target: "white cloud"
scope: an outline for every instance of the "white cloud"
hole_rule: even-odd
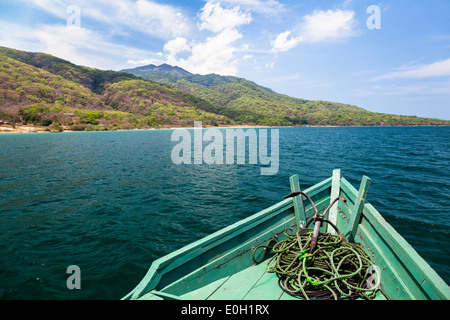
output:
[[[105,40],[102,35],[90,30],[82,28],[69,28],[65,26],[46,26],[38,30],[32,31],[30,35],[34,37],[38,43],[41,51],[66,59],[76,64],[104,69],[117,69],[119,61],[123,61],[144,55],[149,55],[149,52],[124,45],[118,44]]]
[[[325,11],[317,10],[311,14],[303,17],[303,22],[296,30],[281,32],[275,40],[271,42],[273,51],[277,52],[290,50],[295,47],[301,42],[309,43],[330,42],[340,41],[357,35],[356,27],[355,12],[351,10],[342,10],[338,9],[334,11],[330,10]]]
[[[274,0],[264,0],[266,1],[258,0],[221,0],[221,3],[237,4],[254,12],[266,15],[275,15],[285,11],[286,10],[284,5],[278,1]]]
[[[178,37],[166,43],[164,47],[165,58],[167,63],[171,65],[176,65],[194,73],[204,74],[215,73],[225,75],[237,75],[239,60],[236,53],[240,50],[236,42],[244,36],[238,31],[238,27],[250,23],[252,19],[250,14],[241,10],[239,7],[229,8],[223,8],[218,2],[212,1],[208,1],[200,11],[198,17],[199,18],[198,29],[213,33],[205,39],[189,41],[184,37]],[[249,55],[244,54],[241,59],[248,59]],[[179,56],[183,53],[183,57]]]
[[[342,5],[343,8],[346,8],[351,5],[352,1],[353,0],[345,0],[343,4]]]
[[[65,3],[64,1],[58,0],[18,0],[22,2],[27,6],[34,5],[55,16],[59,17],[63,19],[66,17],[67,13],[66,11],[69,6],[74,4],[72,3]]]
[[[243,36],[237,30],[231,29],[227,29],[212,37],[208,37],[205,41],[195,42],[191,45],[190,54],[187,59],[178,58],[170,52],[167,57],[167,63],[173,65],[177,65],[191,72],[202,74],[216,73],[224,75],[236,75],[238,70],[237,65],[238,62],[235,55],[237,48],[232,44]]]
[[[169,52],[170,55],[174,56],[179,53],[186,51],[190,51],[192,49],[191,48],[188,44],[186,39],[181,37],[179,37],[175,39],[168,42],[164,45],[164,50],[168,52]]]
[[[235,7],[231,9],[226,9],[221,7],[220,3],[212,1],[208,1],[202,9],[200,14],[200,18],[201,22],[199,26],[199,30],[203,30],[205,29],[217,33],[227,29],[233,29],[241,25],[247,24],[252,21],[251,15],[248,13],[242,12],[239,7]]]
[[[205,32],[196,34],[194,39],[190,38],[186,28],[184,15],[174,7],[163,5],[147,0],[102,0],[94,1],[80,0],[76,2],[81,10],[81,28],[70,28],[66,27],[67,7],[73,3],[68,0],[30,0],[33,4],[50,13],[61,18],[61,23],[54,25],[42,25],[28,26],[0,21],[1,30],[5,31],[0,34],[0,40],[2,44],[22,50],[45,52],[70,61],[76,64],[103,69],[120,69],[138,65],[167,63],[180,66],[192,72],[202,74],[215,73],[227,75],[237,75],[239,62],[243,59],[250,59],[245,44],[239,44],[237,41],[243,38],[238,28],[252,21],[251,15],[238,7],[225,8],[215,1],[208,1],[198,15],[198,29]],[[162,52],[154,52],[115,42],[113,36],[120,32],[125,35],[136,29],[143,33],[152,33],[151,29],[158,29],[161,37],[165,33],[165,44]],[[106,29],[100,27],[93,29],[86,28],[89,19],[111,26]],[[205,35],[203,39],[198,37]]]
[[[169,36],[176,36],[185,35],[190,28],[184,15],[177,9],[171,6],[159,4],[158,3],[146,0],[138,0],[134,6],[135,11],[132,19],[128,21],[128,24],[140,30],[153,35],[163,34]],[[132,3],[125,5],[133,7],[133,2]]]
[[[155,55],[151,52],[138,49],[128,46],[109,42],[102,34],[83,28],[71,28],[64,25],[60,25],[33,27],[25,26],[21,24],[11,23],[0,20],[0,29],[5,31],[0,34],[0,43],[5,46],[21,50],[37,52],[44,52],[80,65],[102,69],[111,69],[115,70],[126,67],[125,61],[135,59],[144,56],[150,56]]]
[[[302,32],[303,40],[307,42],[324,42],[340,40],[353,36],[357,34],[355,27],[356,22],[354,18],[356,12],[349,10],[338,10],[334,11],[330,10],[326,11],[316,11],[312,14],[304,17],[305,24],[302,27]]]
[[[273,51],[277,52],[281,52],[289,50],[293,48],[299,44],[302,40],[302,36],[291,36],[292,32],[290,31],[285,31],[287,32],[280,33],[275,40],[271,42],[272,48]]]
[[[28,5],[32,4],[47,12],[52,14],[62,19],[66,19],[68,15],[66,11],[68,7],[75,4],[81,9],[82,27],[85,19],[91,19],[98,23],[99,22],[109,24],[112,33],[125,33],[130,30],[139,32],[164,39],[186,35],[190,32],[192,26],[178,7],[158,3],[150,0],[98,0],[94,1],[88,0],[79,0],[75,3],[71,0],[31,0],[27,1],[21,0]]]
[[[129,64],[131,64],[135,66],[148,65],[152,64],[155,65],[159,65],[163,63],[160,59],[151,59],[133,60],[131,59],[126,62]]]
[[[33,30],[29,27],[23,24],[11,23],[0,19],[0,30],[3,30],[0,34],[0,40],[1,46],[4,46],[16,49],[22,49],[30,51],[34,51],[38,48],[38,44],[34,38],[30,34]]]
[[[389,79],[408,78],[426,78],[433,77],[450,76],[450,59],[436,62],[426,65],[422,65],[403,68],[399,71],[388,73],[374,78],[371,80],[376,81]]]

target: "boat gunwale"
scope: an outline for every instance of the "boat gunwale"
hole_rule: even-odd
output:
[[[362,219],[358,225],[357,234],[360,241],[368,248],[378,246],[377,254],[386,261],[390,260],[386,257],[387,253],[382,250],[375,242],[372,238],[371,233],[366,228],[362,222],[364,218],[369,222],[378,233],[383,233],[382,238],[392,253],[404,266],[400,271],[390,268],[393,274],[397,274],[396,281],[403,283],[402,287],[407,294],[413,299],[417,299],[417,295],[428,296],[432,299],[450,299],[450,288],[445,282],[437,273],[419,254],[407,241],[404,237],[399,234],[386,220],[376,208],[367,200],[363,206]],[[348,180],[343,177],[341,179],[341,190],[353,197],[357,197],[358,192]],[[404,277],[408,277],[416,282],[417,286],[421,288],[421,293],[411,291],[408,285],[403,281]],[[340,204],[341,213],[348,210]],[[366,243],[370,239],[370,245]],[[345,219],[350,219],[346,215]]]
[[[181,265],[203,253],[201,249],[209,244],[220,245],[221,241],[225,241],[223,237],[241,230],[245,232],[245,228],[252,224],[258,225],[264,222],[264,219],[269,219],[274,211],[279,211],[280,207],[282,212],[291,209],[293,205],[292,197],[279,202],[248,217],[232,224],[170,253],[153,261],[149,269],[144,277],[136,287],[122,299],[136,299],[154,289],[163,275],[178,266],[176,262],[180,256],[185,258],[178,262]],[[312,198],[321,192],[331,187],[331,177],[330,177],[310,187],[304,191]],[[314,210],[310,204],[305,207],[305,212],[311,212]],[[158,272],[165,268],[164,272]]]
[[[417,252],[383,217],[367,200],[362,207],[362,213],[355,236],[367,247],[372,250],[372,254],[386,263],[383,269],[388,268],[396,284],[397,288],[411,299],[450,299],[450,288],[445,282]],[[232,235],[236,236],[249,230],[263,223],[268,219],[294,207],[293,197],[281,201],[242,220],[236,222],[207,236],[162,257],[154,261],[142,281],[127,295],[123,299],[136,299],[155,289],[163,275],[197,257],[202,254],[201,248],[211,249],[220,245],[222,237]],[[359,193],[349,181],[341,177],[339,192],[348,196],[348,210],[339,202],[339,215],[348,221],[352,212],[352,208]],[[332,186],[332,178],[330,177],[304,190],[312,198]],[[375,232],[378,233],[379,240],[375,239],[365,224],[370,224]],[[306,200],[305,205],[305,213],[313,213],[313,207]],[[409,288],[407,280],[415,282],[416,288]],[[395,269],[395,264],[403,266],[400,271]],[[176,281],[179,281],[191,274],[188,274]],[[379,244],[380,238],[383,243]],[[394,264],[391,258],[395,259]],[[305,201],[304,196],[301,201]],[[182,260],[177,261],[182,256]]]
[[[391,249],[392,254],[396,256],[396,260],[405,266],[399,270],[390,269],[399,275],[396,280],[405,283],[403,287],[412,299],[417,299],[420,293],[410,291],[412,290],[403,280],[408,277],[416,282],[417,286],[421,288],[423,294],[428,296],[432,299],[450,299],[450,288],[445,282],[437,273],[401,235],[389,224],[372,204],[366,203],[363,210],[363,216],[377,231],[384,230],[382,239]],[[360,240],[364,243],[371,233],[365,227],[362,222],[358,227],[358,235]],[[384,253],[382,250],[377,250],[380,255]]]

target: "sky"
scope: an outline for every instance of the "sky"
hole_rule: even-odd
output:
[[[436,118],[450,120],[450,0],[392,0],[388,1],[368,0],[315,1],[307,0],[167,0],[0,0],[0,45],[30,52],[45,52],[81,65],[107,70],[118,70],[150,64],[158,65],[165,63],[183,68],[193,73],[231,75],[245,78],[280,93],[303,99],[331,101],[355,105],[374,112]]]

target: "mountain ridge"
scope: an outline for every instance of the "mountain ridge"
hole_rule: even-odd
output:
[[[182,76],[191,75],[193,74],[177,66],[172,66],[165,63],[158,66],[151,64],[131,69],[127,69],[121,70],[118,72],[135,73],[140,73],[140,72],[144,73],[151,72],[156,73],[160,72],[169,74],[175,76]],[[131,72],[128,71],[133,71]]]
[[[277,118],[275,122],[265,124],[272,125],[316,125],[325,126],[329,125],[346,126],[356,126],[360,125],[369,126],[398,125],[435,125],[438,119],[426,118],[420,118],[416,116],[404,116],[371,112],[363,108],[352,105],[319,100],[308,100],[292,97],[274,92],[272,89],[264,87],[246,79],[233,76],[223,76],[215,74],[202,75],[194,74],[179,77],[159,72],[147,71],[135,72],[133,68],[126,71],[146,79],[174,86],[179,89],[193,94],[221,107],[226,107],[236,110],[245,110],[254,112],[270,118]]]
[[[282,95],[243,78],[229,76],[193,74],[181,68],[164,64],[160,66],[151,65],[119,71],[103,70],[80,66],[48,54],[26,52],[0,46],[0,120],[15,125],[34,125],[51,131],[72,130],[111,130],[141,128],[192,127],[194,121],[203,121],[205,126],[255,125],[262,126],[286,126],[309,125],[315,126],[372,125],[450,125],[450,121],[409,116],[399,116],[374,113],[358,107],[334,102],[305,100]]]

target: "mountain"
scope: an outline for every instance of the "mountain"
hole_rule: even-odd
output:
[[[59,75],[65,79],[82,85],[95,93],[101,93],[106,83],[113,83],[125,80],[141,79],[138,77],[127,73],[123,73],[112,71],[105,71],[76,65],[68,61],[49,55],[50,54],[25,52],[4,47],[0,47],[0,57],[8,57],[14,60],[42,70],[47,71],[55,75]]]
[[[123,129],[161,127],[168,126],[192,126],[194,119],[201,120],[207,125],[215,125],[234,124],[232,120],[217,112],[216,107],[204,100],[180,90],[124,72],[106,71],[79,66],[47,54],[26,52],[0,47],[0,119],[12,123],[27,123],[39,126],[49,125],[49,129],[56,129],[89,130]]]
[[[107,71],[75,65],[68,61],[43,53],[35,53],[0,47],[0,123],[7,122],[13,125],[28,124],[43,127],[50,131],[73,130],[108,130],[184,126],[192,126],[195,121],[203,121],[203,124],[216,126],[241,124],[274,126],[311,125],[450,125],[449,121],[373,113],[358,107],[344,104],[322,101],[312,101],[294,98],[279,94],[269,89],[242,78],[226,76],[193,74],[178,67],[173,67],[166,64],[159,66],[152,65],[121,71]]]
[[[371,112],[356,106],[320,100],[316,101],[293,98],[283,94],[279,94],[268,88],[263,87],[251,81],[237,77],[212,74],[207,75],[189,74],[178,76],[151,71],[145,71],[145,67],[134,69],[128,69],[127,72],[154,81],[172,86],[203,99],[218,107],[223,114],[241,123],[281,126],[288,125],[311,125],[360,126],[401,125],[435,125],[450,124],[450,121],[446,121],[412,116],[402,116]]]
[[[172,75],[176,77],[181,77],[185,76],[192,75],[191,73],[177,66],[174,67],[167,64],[163,64],[159,66],[158,66],[151,64],[150,65],[139,67],[132,69],[126,69],[121,71],[123,72],[127,72],[142,76],[150,74],[160,73]]]

